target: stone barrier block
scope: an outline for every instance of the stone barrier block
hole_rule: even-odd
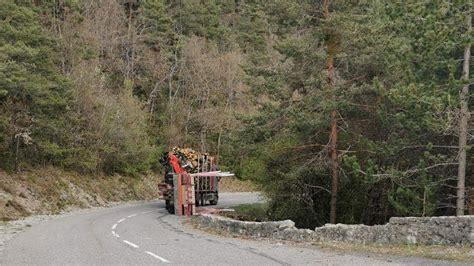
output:
[[[255,238],[266,238],[282,240],[327,242],[330,241],[366,244],[372,243],[385,244],[399,244],[474,245],[474,215],[467,216],[421,217],[392,217],[387,224],[370,226],[360,224],[356,225],[338,224],[327,224],[314,230],[304,229],[297,229],[294,222],[289,220],[270,222],[253,222],[239,221],[217,215],[203,214],[193,218],[197,223],[199,227],[206,228],[210,228],[238,235],[243,235]]]

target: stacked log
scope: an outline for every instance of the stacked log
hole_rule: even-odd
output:
[[[179,159],[181,167],[182,167],[189,173],[195,173],[215,170],[213,164],[213,157],[206,153],[200,153],[190,148],[185,148],[175,147],[170,151]],[[163,157],[160,161],[163,165],[167,165],[168,157],[168,153],[164,153]]]

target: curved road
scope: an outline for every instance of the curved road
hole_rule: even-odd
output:
[[[110,208],[92,210],[81,213],[68,215],[33,226],[24,232],[19,234],[7,244],[0,261],[0,265],[61,265],[72,264],[91,265],[144,264],[213,265],[217,264],[246,265],[282,265],[321,264],[342,265],[423,264],[429,265],[441,264],[445,262],[415,258],[393,258],[364,254],[346,254],[319,250],[311,247],[284,245],[276,242],[254,241],[216,236],[194,229],[182,222],[186,219],[167,214],[163,202],[129,204]],[[246,193],[221,193],[219,206],[226,207],[241,203],[254,202],[258,200],[256,194]]]

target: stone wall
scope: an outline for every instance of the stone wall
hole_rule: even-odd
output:
[[[297,229],[293,221],[289,220],[272,222],[251,222],[239,221],[217,215],[209,214],[195,216],[193,219],[200,228],[211,229],[236,235],[246,236],[253,238],[267,238],[283,240],[304,241],[327,242],[338,241],[342,242],[367,244],[371,243],[386,244],[425,244],[430,245],[434,244],[451,245],[474,245],[474,215],[454,217],[455,216],[437,217],[392,217],[388,224],[370,226],[362,225],[328,224],[313,230],[305,229]]]

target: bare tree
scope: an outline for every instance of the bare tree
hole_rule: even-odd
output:
[[[237,125],[233,113],[245,101],[239,97],[246,88],[242,80],[243,72],[240,65],[243,59],[239,51],[221,52],[211,43],[202,38],[194,36],[185,41],[181,53],[181,62],[176,72],[175,89],[171,95],[168,107],[168,112],[176,114],[167,129],[170,139],[177,142],[171,145],[180,145],[200,147],[203,152],[212,152],[219,155],[225,140],[226,132]]]

